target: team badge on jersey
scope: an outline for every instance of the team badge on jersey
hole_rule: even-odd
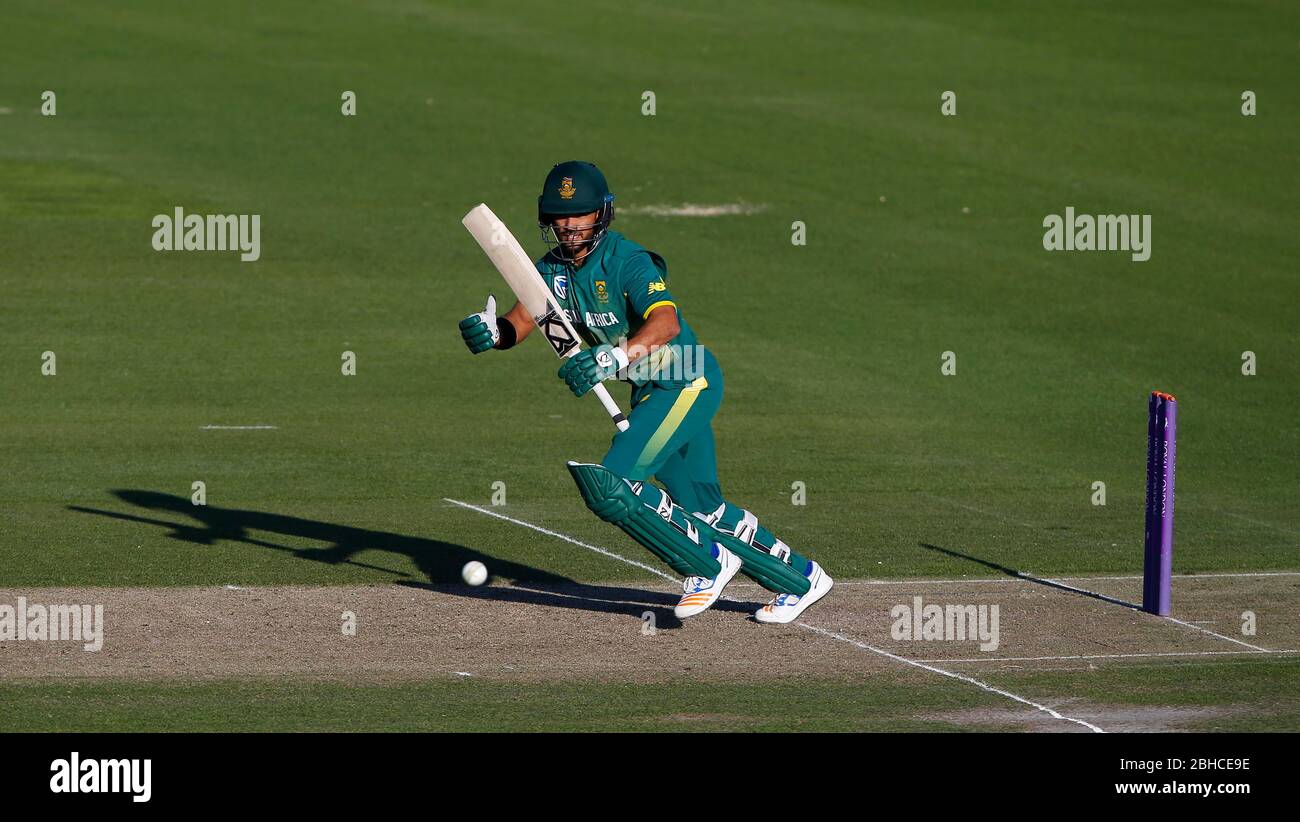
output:
[[[602,280],[595,280],[595,290],[599,302],[604,303],[608,302],[608,297],[606,285],[606,281]]]
[[[567,275],[558,275],[553,278],[552,287],[555,293],[559,299],[563,300],[567,298]]]

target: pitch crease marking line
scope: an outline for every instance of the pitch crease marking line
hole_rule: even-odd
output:
[[[448,498],[443,499],[448,502],[499,519],[534,530],[595,552],[640,568],[667,580],[680,585],[681,581],[671,575],[660,570],[636,561],[627,558],[603,548],[585,543],[560,533],[471,504]]]
[[[1092,591],[1067,585],[1058,581],[1048,578],[1038,578],[1023,574],[1018,574],[1021,578],[1032,581],[1047,583],[1065,590],[1076,592],[1108,602],[1130,608],[1145,614],[1199,631],[1208,635],[1249,648],[1256,651],[1273,654],[1271,650],[1224,635],[1183,620],[1168,616],[1149,614],[1133,604]]]
[[[1225,578],[1277,577],[1300,576],[1300,572],[1287,572],[1234,572],[1197,574],[1193,573],[1183,574],[1173,574],[1172,577],[1176,579]],[[1061,580],[1139,580],[1144,578],[1140,575],[1130,575],[1128,576],[1099,576],[1055,577]]]
[[[1051,578],[1039,577],[1015,570],[1015,578],[1052,587],[1069,592],[1078,593],[1108,603],[1122,606],[1153,617],[1171,622],[1259,652],[1272,653],[1271,650],[1230,637],[1173,617],[1147,613],[1135,604],[1091,590],[1069,585]]]
[[[271,425],[205,425],[200,427],[200,430],[277,430],[277,426]]]
[[[1064,715],[1047,706],[1037,703],[970,677],[943,669],[920,661],[900,656],[826,629],[799,621],[798,626],[822,635],[852,644],[857,647],[868,650],[894,660],[974,685],[986,691],[1003,696],[1046,713],[1054,718],[1082,725],[1096,733],[1106,733],[1103,729],[1086,721]]]
[[[797,626],[821,635],[841,641],[899,662],[973,685],[987,692],[1000,695],[1045,713],[1056,719],[1081,725],[1096,733],[1106,733],[1103,729],[1087,721],[1064,715],[1051,708],[967,676],[903,657],[858,641],[838,633],[803,622],[797,622]],[[517,519],[505,516],[481,507],[449,498],[443,498],[448,502],[558,538],[616,560],[644,569],[675,583],[681,583],[676,578],[666,573],[602,548],[585,543],[551,530]]]
[[[1212,631],[1195,624],[1167,616],[1161,616],[1160,618],[1194,629],[1215,637],[1264,653],[1276,653],[1276,651],[1239,640],[1229,636]]]
[[[871,586],[961,584],[969,583],[984,584],[1011,584],[1028,581],[1024,578],[1001,576],[985,578],[929,579],[855,580],[836,581],[836,586]],[[1175,574],[1173,579],[1247,578],[1266,577],[1287,577],[1300,576],[1300,572],[1243,572],[1237,573]],[[1051,578],[1058,581],[1072,580],[1077,581],[1107,581],[1140,580],[1144,578],[1140,575],[1124,575],[1120,576],[1064,576]],[[756,583],[744,582],[736,582],[732,585],[760,587]]]
[[[1038,583],[1043,583],[1067,590],[1072,590],[1076,593],[1081,593],[1098,600],[1128,607],[1144,614],[1148,612],[1141,610],[1140,606],[1113,597],[1109,597],[1104,594],[1084,588],[1075,588],[1059,581],[1026,574],[1022,571],[1018,571],[1014,574],[1020,579],[1034,581]],[[1022,525],[1027,528],[1037,528],[1037,525],[1021,522],[1002,515],[994,511],[988,511],[958,502],[954,499],[949,499],[945,497],[937,497],[933,494],[921,493],[921,497],[928,497],[960,507],[964,509],[989,516],[993,516],[1006,522]],[[1194,630],[1204,632],[1211,636],[1216,636],[1220,639],[1234,643],[1266,653],[1273,653],[1269,649],[1243,642],[1242,640],[1236,640],[1229,636],[1224,636],[1220,633],[1210,631],[1182,620],[1171,617],[1163,617],[1159,614],[1152,614],[1152,616],[1185,626]],[[1062,579],[1069,579],[1069,577],[1062,577]]]
[[[1260,653],[1286,655],[1300,653],[1294,650],[1265,651],[1264,652],[1245,650],[1243,651],[1199,651],[1177,652],[1145,652],[1118,654],[1076,655],[1029,657],[995,657],[917,660],[923,662],[969,663],[984,662],[1047,661],[1133,658],[1204,656],[1233,655],[1256,655]]]

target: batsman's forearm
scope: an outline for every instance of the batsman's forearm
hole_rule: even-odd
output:
[[[654,350],[668,343],[680,333],[680,325],[675,307],[671,306],[661,306],[650,313],[646,322],[628,342],[625,349],[631,364],[636,362]]]

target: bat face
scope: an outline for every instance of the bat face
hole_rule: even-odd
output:
[[[537,320],[547,314],[552,306],[553,299],[543,280],[536,270],[532,261],[506,226],[484,203],[473,208],[461,221],[503,277],[532,317]]]
[[[461,221],[501,274],[558,356],[567,357],[579,347],[580,339],[529,257],[502,221],[483,203],[472,209]]]
[[[462,222],[510,287],[558,356],[566,358],[576,354],[580,347],[580,338],[531,260],[501,220],[484,204],[480,204],[465,215]],[[630,424],[604,386],[597,383],[592,392],[600,401],[619,431],[626,431]]]

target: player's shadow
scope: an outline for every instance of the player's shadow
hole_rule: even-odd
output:
[[[463,545],[427,538],[337,524],[272,513],[207,505],[196,506],[186,497],[145,490],[113,490],[115,497],[138,508],[185,517],[194,522],[167,520],[116,511],[69,505],[70,510],[168,529],[171,538],[201,546],[231,541],[282,552],[300,559],[333,565],[346,564],[392,575],[396,584],[468,597],[630,615],[640,619],[646,610],[653,610],[658,629],[680,627],[672,612],[677,594],[617,586],[588,585],[539,568],[494,557]],[[421,576],[357,560],[354,555],[367,550],[380,550],[408,557]],[[513,581],[513,585],[470,587],[461,581],[461,568],[474,559],[484,563],[496,578]],[[324,547],[292,547],[261,537],[265,534],[324,543]],[[730,606],[727,610],[746,610],[738,604],[720,602],[717,607]]]

